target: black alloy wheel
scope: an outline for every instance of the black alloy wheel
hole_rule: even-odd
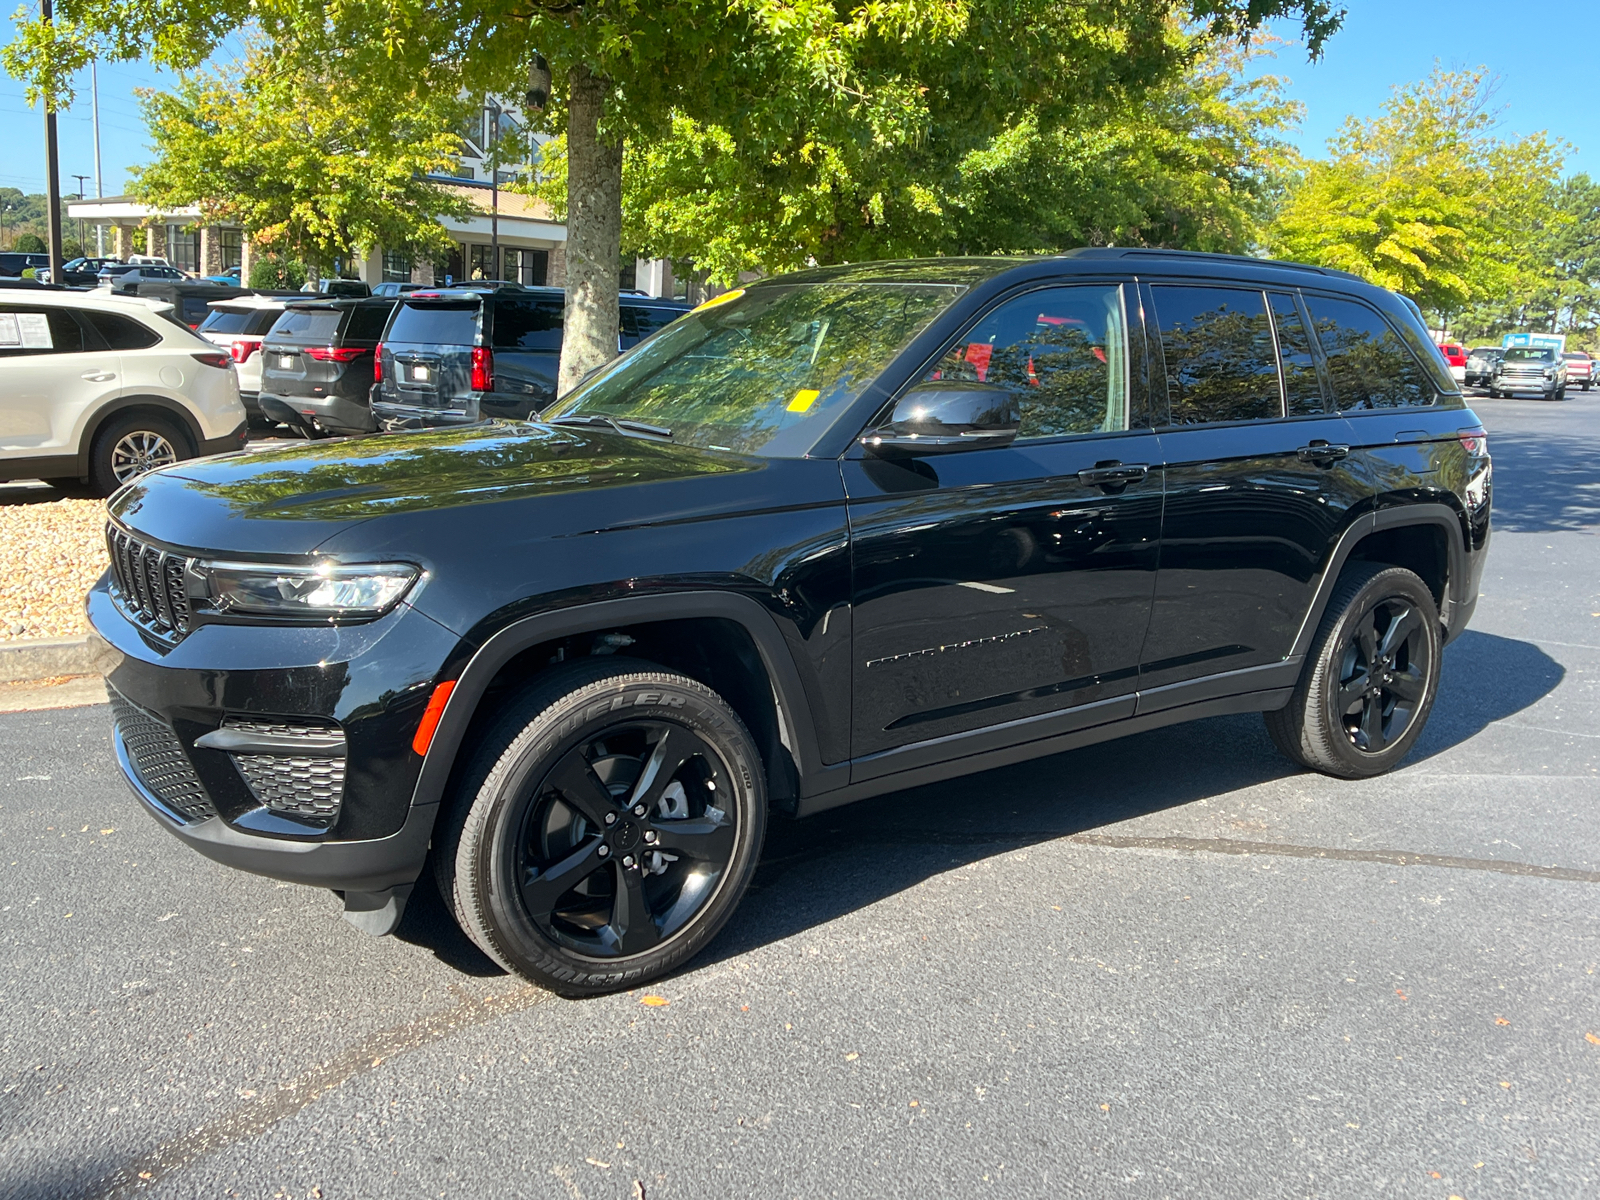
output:
[[[567,949],[600,959],[644,954],[683,928],[703,906],[732,863],[735,847],[734,817],[717,803],[732,790],[730,775],[716,748],[690,729],[663,720],[613,724],[566,752],[540,781],[519,835],[506,848],[527,916],[545,937]]]
[[[1438,690],[1442,643],[1436,601],[1418,575],[1403,568],[1359,561],[1348,565],[1333,591],[1299,681],[1284,708],[1263,715],[1276,748],[1293,761],[1311,769],[1346,778],[1370,777],[1391,770],[1413,747],[1425,724]]]
[[[725,922],[749,884],[765,832],[765,782],[758,751],[737,713],[705,685],[642,661],[599,657],[556,668],[513,701],[480,743],[436,833],[433,854],[437,880],[465,932],[501,966],[563,994],[577,996],[626,988],[669,971],[698,952]]]
[[[1339,682],[1335,705],[1349,742],[1361,753],[1378,754],[1405,735],[1430,689],[1432,647],[1423,629],[1424,617],[1413,602],[1402,596],[1389,596],[1367,611],[1347,632],[1339,669]]]

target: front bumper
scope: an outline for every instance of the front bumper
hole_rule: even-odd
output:
[[[120,766],[140,803],[160,825],[199,852],[225,865],[287,881],[371,894],[414,881],[421,871],[438,805],[412,805],[421,759],[409,745],[434,684],[467,650],[458,636],[405,605],[373,623],[338,627],[201,625],[175,644],[163,643],[124,615],[103,578],[89,594],[88,611],[118,719],[113,741]],[[343,733],[342,790],[331,815],[314,821],[284,814],[280,798],[265,795],[240,752],[206,744],[238,723],[312,722]],[[164,750],[152,756],[148,739],[153,729],[164,739]]]

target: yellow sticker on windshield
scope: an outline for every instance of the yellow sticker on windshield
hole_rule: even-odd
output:
[[[820,391],[812,389],[802,389],[797,391],[787,407],[788,412],[803,413],[808,411],[819,397]]]
[[[744,294],[744,289],[740,288],[723,293],[705,301],[692,311],[697,312],[715,307],[737,299]]]

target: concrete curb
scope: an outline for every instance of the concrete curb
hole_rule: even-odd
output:
[[[29,639],[0,644],[0,683],[29,681],[60,676],[94,674],[99,673],[100,667],[95,648],[87,638],[70,639]]]

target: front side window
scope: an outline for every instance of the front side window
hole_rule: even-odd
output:
[[[912,340],[965,289],[954,284],[822,283],[757,286],[679,319],[547,411],[547,418],[603,415],[672,429],[674,442],[714,449],[782,456],[808,451],[823,420],[854,400]]]
[[[1121,288],[1117,285],[1084,285],[1044,289],[1007,301],[983,316],[943,357],[925,379],[981,383],[1009,388],[1017,395],[1021,416],[1020,439],[1126,430],[1128,421],[1128,354]]]
[[[1171,424],[1180,425],[1271,419],[1284,415],[1272,329],[1262,291],[1229,288],[1156,286],[1152,290],[1165,365]]]
[[[1437,392],[1401,338],[1376,311],[1359,302],[1307,294],[1304,298],[1328,366],[1334,398],[1340,411],[1426,406],[1434,402]]]

